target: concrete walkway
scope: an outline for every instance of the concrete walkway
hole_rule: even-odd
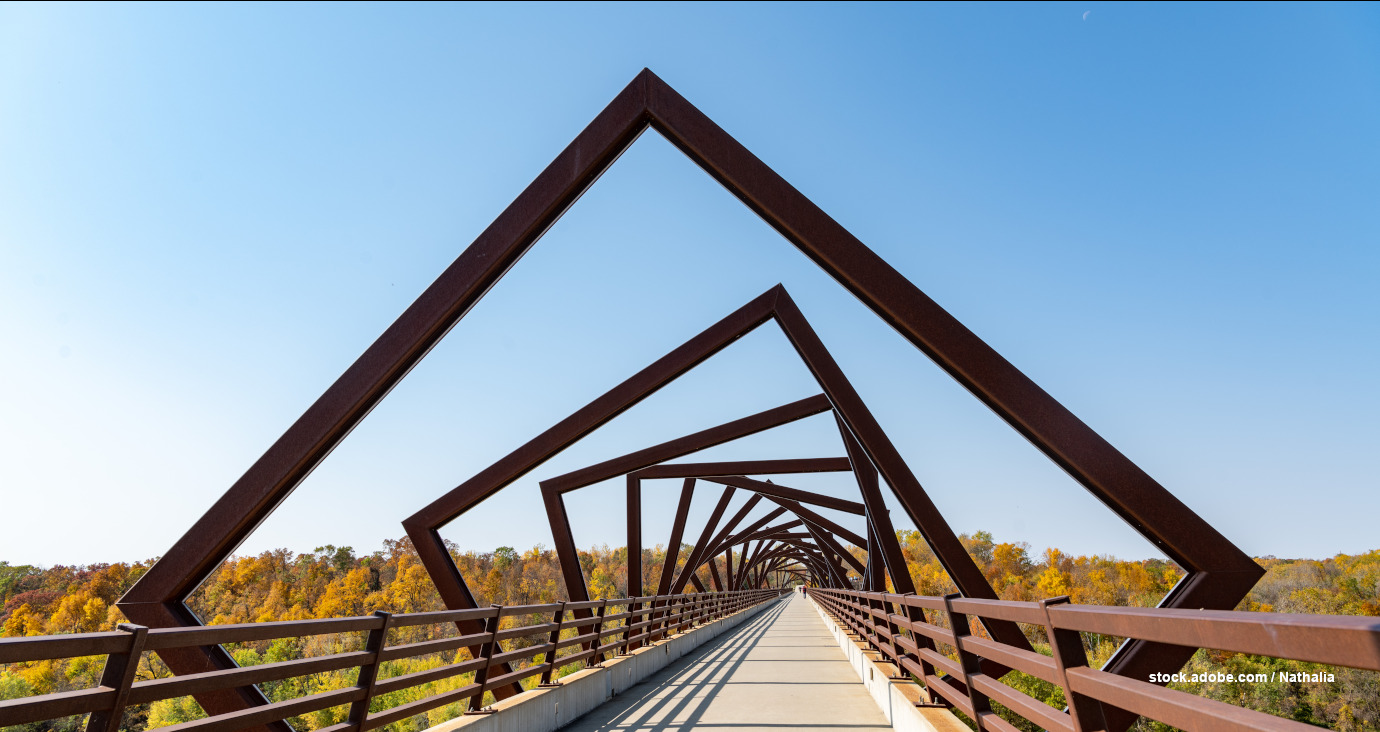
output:
[[[728,732],[776,731],[794,728],[817,730],[891,730],[891,726],[873,701],[810,602],[799,594],[794,596],[615,697],[564,729],[585,732],[618,730],[628,732],[722,729]]]

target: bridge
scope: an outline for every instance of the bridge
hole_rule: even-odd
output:
[[[1011,732],[1022,719],[1040,729],[1062,732],[1109,729],[1114,713],[1144,716],[1183,729],[1306,730],[1314,727],[1089,667],[1079,633],[1093,633],[1380,671],[1380,623],[1373,618],[1070,605],[1065,598],[1025,603],[807,587],[709,592],[412,614],[175,629],[124,625],[118,632],[0,639],[0,664],[99,654],[107,657],[99,685],[90,689],[0,702],[0,728],[86,714],[88,732],[120,730],[125,707],[189,694],[201,698],[257,683],[337,669],[359,668],[356,684],[295,699],[226,712],[164,729],[222,732],[271,727],[289,717],[346,705],[345,721],[323,728],[332,732],[378,729],[459,703],[467,713],[437,726],[434,732],[501,730],[857,729],[912,729],[946,732],[968,730],[953,712],[957,710],[981,729]],[[360,637],[359,651],[136,682],[140,655],[235,642],[243,643],[323,634]],[[1007,620],[1045,631],[1053,656],[994,641],[983,630],[982,621]],[[477,647],[473,659],[390,678],[379,678],[380,664],[399,658],[446,652]],[[1011,668],[1062,687],[1064,708],[1027,696],[999,680]],[[447,677],[463,680],[449,691],[391,707],[377,704],[391,694]],[[426,627],[450,629],[467,622],[480,623],[481,631],[417,642],[389,643],[390,633]]]
[[[1123,732],[1142,717],[1183,729],[1300,730],[1308,725],[1167,689],[1168,679],[1200,648],[1380,671],[1380,622],[1372,618],[1247,613],[1233,610],[1263,573],[1253,560],[648,70],[644,70],[123,597],[117,606],[130,621],[114,632],[0,639],[0,664],[104,655],[103,673],[92,688],[0,701],[0,727],[79,719],[89,732],[117,732],[131,706],[191,695],[208,716],[165,728],[175,732],[292,731],[287,719],[325,710],[340,710],[325,732],[364,732],[423,719],[438,729],[896,728]],[[759,295],[406,519],[402,524],[447,610],[205,627],[184,601],[487,292],[638,135],[649,128],[659,132],[1187,573],[1156,608],[1081,606],[1057,596],[1038,602],[1002,601],[784,286]],[[627,452],[539,483],[564,579],[565,600],[554,604],[480,607],[437,531],[754,329],[770,322],[779,326],[821,388],[817,395]],[[579,560],[564,496],[610,478],[626,481],[627,583],[618,597],[593,597]],[[832,416],[843,454],[802,459],[683,463],[697,452],[816,415]],[[642,482],[670,478],[683,480],[657,587],[643,587]],[[885,485],[921,533],[959,592],[942,597],[918,595],[884,499]],[[240,667],[225,646],[326,635],[338,639],[334,653]],[[352,684],[273,702],[258,687],[266,682],[352,669]],[[805,473],[839,473],[858,501],[792,487],[781,482]],[[1096,669],[1088,663],[1083,633],[1125,639],[1114,656]],[[1013,670],[1058,687],[1062,698],[1037,700],[1004,681]],[[688,517],[697,492],[713,500],[713,513],[685,554]],[[423,670],[389,676],[386,663],[415,657],[435,660]],[[139,680],[136,670],[154,653],[172,675]],[[856,522],[857,532],[825,512]]]

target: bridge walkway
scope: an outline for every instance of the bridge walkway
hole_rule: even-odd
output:
[[[833,730],[891,730],[891,726],[875,704],[809,600],[798,594],[651,676],[563,729],[578,732],[675,732],[693,729],[721,729],[725,732],[775,732],[786,729]]]

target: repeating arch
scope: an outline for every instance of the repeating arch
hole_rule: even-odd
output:
[[[616,158],[647,128],[656,130],[905,338],[1188,573],[1164,600],[1163,606],[1228,609],[1237,603],[1264,572],[1250,558],[654,74],[645,68],[269,449],[225,493],[116,604],[132,621],[159,628],[200,624],[184,604],[187,597],[543,235]],[[1179,668],[1193,650],[1168,645],[1132,643],[1120,650],[1105,670],[1137,677]],[[893,456],[876,453],[875,424],[846,425],[913,516],[928,513],[922,489],[887,473]],[[233,660],[218,646],[163,654],[174,673],[187,674],[234,667]],[[213,715],[267,702],[253,686],[197,698]],[[408,521],[408,534],[427,531],[436,516],[419,514]],[[797,317],[792,306],[776,314],[783,321]],[[963,568],[947,567],[957,582]],[[927,536],[933,546],[946,537]]]

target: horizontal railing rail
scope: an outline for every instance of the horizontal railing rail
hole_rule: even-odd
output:
[[[556,685],[555,671],[575,663],[596,667],[609,655],[655,642],[694,626],[731,615],[785,594],[779,589],[655,596],[393,615],[381,611],[372,616],[162,629],[123,624],[114,632],[51,636],[0,638],[0,665],[99,655],[108,656],[97,687],[0,701],[0,728],[87,714],[86,732],[117,732],[127,706],[227,690],[323,672],[360,669],[354,685],[161,728],[169,732],[235,732],[338,706],[350,705],[348,721],[325,728],[324,732],[366,732],[452,703],[467,702],[468,713],[480,711],[486,693],[540,675],[540,685]],[[231,643],[247,643],[341,633],[367,633],[363,650],[141,681],[134,680],[142,655],[148,652]],[[386,642],[390,628],[457,623],[461,621],[483,621],[483,632],[391,646]],[[473,672],[472,682],[458,688],[372,713],[368,710],[373,697]],[[480,649],[469,660],[380,680],[377,673],[383,662],[463,649]],[[502,619],[521,616],[549,616],[551,620],[503,629]],[[544,642],[505,651],[503,642],[544,635]],[[530,663],[493,677],[489,673],[526,662]]]
[[[928,701],[961,710],[981,731],[1018,732],[1018,728],[992,711],[992,700],[1048,732],[1081,732],[1105,729],[1104,707],[1119,708],[1181,729],[1303,731],[1317,727],[1168,688],[1147,679],[1128,678],[1089,667],[1080,632],[1367,670],[1380,671],[1380,618],[1177,609],[1076,606],[1062,596],[1037,603],[924,596],[811,588],[806,593],[843,626],[889,662],[919,681],[928,690]],[[1042,627],[1049,637],[1052,657],[972,635],[970,617],[1011,621]],[[1061,710],[1025,694],[984,671],[988,664],[1014,669],[1059,686],[1064,691],[1066,707]],[[954,648],[952,655],[940,654],[935,642]],[[929,622],[928,610],[944,623]]]

